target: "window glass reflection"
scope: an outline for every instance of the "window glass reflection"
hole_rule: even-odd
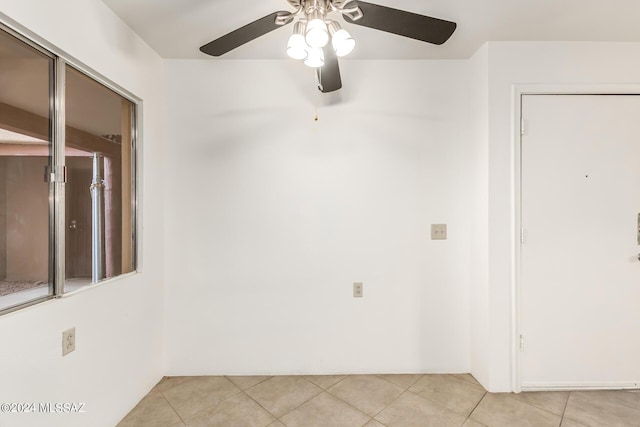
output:
[[[45,180],[45,169],[50,165],[51,139],[50,102],[53,59],[45,55],[9,34],[0,30],[0,310],[51,295],[52,291],[50,272],[51,266],[49,255],[50,235],[50,186]]]
[[[121,96],[71,67],[66,68],[66,162],[68,179],[66,186],[66,275],[65,292],[79,287],[134,270],[132,205],[133,195],[132,160],[132,130],[133,104]]]

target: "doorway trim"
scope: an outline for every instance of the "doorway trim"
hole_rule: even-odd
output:
[[[511,177],[512,189],[511,212],[511,228],[512,232],[511,245],[511,352],[511,367],[512,389],[516,394],[522,391],[557,390],[594,389],[620,388],[625,386],[620,384],[602,384],[585,386],[549,384],[522,388],[521,377],[521,355],[520,347],[521,325],[521,255],[522,206],[521,157],[522,129],[526,130],[526,124],[522,116],[522,96],[527,95],[640,95],[640,84],[600,84],[578,85],[550,85],[546,84],[532,85],[525,85],[517,84],[512,86],[512,144]]]

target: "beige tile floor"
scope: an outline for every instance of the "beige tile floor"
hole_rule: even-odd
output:
[[[640,426],[640,391],[606,391],[538,392],[515,394],[490,394],[469,374],[456,375],[361,375],[339,376],[211,377],[166,377],[120,422],[119,427],[239,426],[256,427],[316,427],[387,427],[414,426],[513,427],[517,426],[606,427]]]

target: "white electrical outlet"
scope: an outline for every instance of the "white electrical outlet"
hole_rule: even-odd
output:
[[[363,283],[359,282],[357,282],[353,284],[353,297],[356,298],[362,298],[363,296]]]
[[[75,327],[62,332],[62,355],[64,356],[71,352],[75,351],[75,340],[76,336],[75,331]]]
[[[446,240],[447,238],[447,225],[445,224],[432,224],[431,227],[431,239],[434,240]]]

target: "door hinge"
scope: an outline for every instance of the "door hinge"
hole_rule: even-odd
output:
[[[45,175],[44,180],[48,183],[67,183],[67,170],[66,166],[57,166],[59,167],[45,166]]]
[[[525,119],[523,118],[521,118],[520,126],[520,130],[521,136],[524,136],[525,134]]]
[[[523,228],[521,228],[520,238],[520,242],[521,244],[525,243],[525,229]]]
[[[522,334],[519,337],[519,348],[522,353],[524,350],[524,338]]]

